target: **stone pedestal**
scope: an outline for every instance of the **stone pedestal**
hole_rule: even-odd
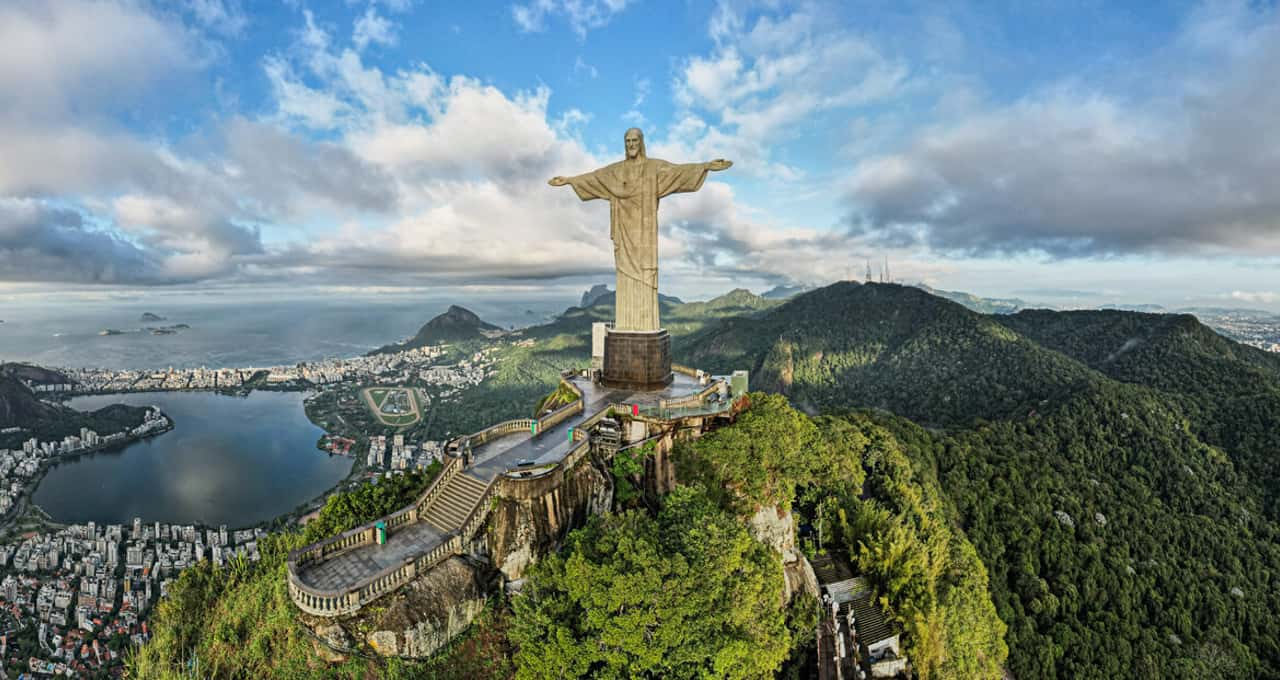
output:
[[[664,388],[672,382],[670,336],[664,328],[654,331],[618,331],[610,329],[605,336],[602,381],[607,387],[641,390],[652,390]]]

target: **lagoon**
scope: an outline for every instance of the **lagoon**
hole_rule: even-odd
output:
[[[110,451],[90,454],[56,464],[40,483],[32,499],[56,521],[68,523],[128,524],[137,516],[145,522],[223,524],[231,528],[250,526],[279,516],[325,492],[349,474],[354,460],[321,452],[315,445],[323,431],[308,420],[303,409],[304,393],[256,391],[244,398],[209,392],[157,392],[75,397],[67,403],[78,410],[93,410],[116,402],[140,406],[156,405],[176,423],[172,431]]]

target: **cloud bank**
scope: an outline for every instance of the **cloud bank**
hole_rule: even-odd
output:
[[[1144,254],[1280,253],[1280,114],[1280,27],[1274,10],[1236,9],[1234,15],[1204,11],[1188,20],[1172,71],[1152,75],[1169,83],[1157,95],[1136,101],[1084,83],[1059,83],[1004,106],[992,107],[927,127],[898,151],[862,160],[847,180],[848,224],[882,242],[902,246],[918,244],[962,255],[1044,253],[1056,258]]]

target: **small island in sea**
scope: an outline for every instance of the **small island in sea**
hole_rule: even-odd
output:
[[[153,335],[175,335],[180,331],[190,329],[189,325],[184,323],[174,324],[174,325],[158,327],[146,327],[139,329],[122,330],[109,328],[99,331],[99,336],[109,336],[131,334],[137,334],[148,332]]]
[[[153,322],[162,321],[166,320],[166,318],[150,312],[144,312],[140,317],[140,322]]]

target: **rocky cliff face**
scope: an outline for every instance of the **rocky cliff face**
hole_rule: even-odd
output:
[[[819,591],[817,580],[812,568],[805,557],[796,548],[795,517],[789,509],[785,511],[776,506],[767,506],[761,508],[748,519],[748,529],[752,536],[781,555],[785,581],[784,601],[789,601],[796,593],[804,591],[818,597]]]
[[[497,574],[490,568],[459,556],[442,563],[395,593],[373,603],[354,616],[330,620],[305,615],[301,617],[327,649],[320,650],[326,658],[337,660],[359,648],[365,648],[385,656],[424,658],[434,653],[466,629],[484,608],[488,595],[498,588]]]
[[[783,562],[794,562],[800,557],[795,548],[795,528],[794,517],[790,511],[784,511],[776,506],[767,506],[759,509],[748,521],[748,528],[753,537],[782,555]]]
[[[493,564],[507,580],[523,579],[528,568],[542,557],[558,549],[569,530],[584,525],[590,515],[607,512],[612,506],[612,480],[594,467],[586,459],[566,474],[554,473],[545,478],[522,481],[506,481],[497,506],[490,517],[487,537]]]
[[[818,582],[810,564],[797,547],[795,519],[791,511],[774,506],[766,506],[758,509],[747,521],[748,530],[754,538],[779,554],[785,579],[784,601],[789,601],[796,593],[807,592],[816,597],[820,596]],[[645,459],[643,486],[649,498],[656,498],[670,492],[678,483],[675,466],[671,456],[674,443],[674,433],[670,433],[657,440],[654,453]],[[696,435],[701,433],[689,432]]]
[[[531,565],[558,548],[569,531],[584,524],[590,515],[609,511],[612,504],[612,481],[584,459],[571,471],[528,480],[504,480],[497,505],[490,514],[482,543],[490,554],[487,565],[482,559],[455,557],[444,562],[391,595],[379,599],[352,616],[330,619],[301,615],[302,620],[316,634],[318,651],[326,658],[338,660],[360,648],[383,655],[425,659],[465,630],[484,608],[487,597],[501,589],[504,580],[521,580]]]

